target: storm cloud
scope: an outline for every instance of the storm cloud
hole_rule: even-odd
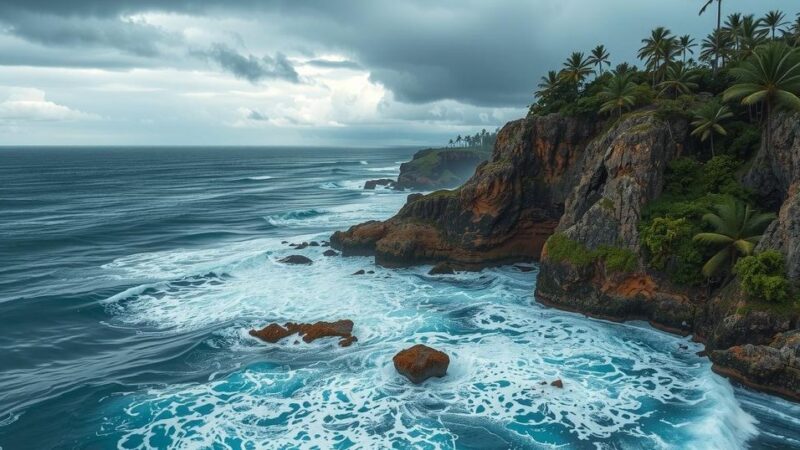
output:
[[[268,55],[257,57],[251,54],[246,56],[241,54],[224,44],[217,43],[205,53],[206,56],[237,77],[245,79],[253,83],[266,79],[278,78],[292,82],[299,83],[299,75],[283,53],[278,53],[273,57]]]
[[[119,96],[115,104],[137,104],[155,99],[125,97],[113,87],[155,88],[173,93],[176,109],[172,119],[186,127],[205,121],[238,124],[243,110],[260,111],[271,120],[248,120],[268,126],[326,126],[334,133],[350,136],[398,126],[420,136],[459,134],[481,126],[491,128],[525,112],[540,76],[559,67],[571,51],[588,51],[601,42],[610,50],[612,63],[633,62],[641,40],[654,26],[665,25],[678,34],[689,33],[699,41],[714,28],[714,14],[698,15],[701,1],[561,0],[377,0],[369,1],[347,0],[0,0],[0,65],[16,69],[0,75],[0,85],[36,88],[75,103],[76,110],[101,112],[103,117],[120,116],[146,124],[153,120],[145,105],[115,112],[108,100],[77,95],[77,88],[90,89],[96,78],[109,79],[106,91]],[[793,16],[786,0],[726,0],[723,13],[737,11],[759,14],[781,8]],[[131,119],[134,111],[147,118]],[[231,117],[219,119],[226,110]]]

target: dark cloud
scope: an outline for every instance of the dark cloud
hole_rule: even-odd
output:
[[[278,53],[273,57],[266,55],[260,58],[251,54],[246,56],[240,53],[224,44],[218,43],[205,52],[206,56],[237,77],[255,83],[265,79],[281,79],[295,83],[299,82],[299,75],[283,53]]]
[[[0,21],[6,23],[8,33],[31,42],[51,46],[86,47],[111,47],[133,55],[152,57],[159,55],[159,46],[163,44],[176,44],[180,42],[180,36],[144,22],[121,18],[108,18],[65,16],[16,10],[11,10],[0,16]]]
[[[633,62],[639,42],[656,24],[671,27],[677,33],[691,33],[699,40],[715,25],[712,15],[697,17],[698,1],[667,2],[619,0],[507,0],[501,2],[474,0],[369,0],[304,0],[0,0],[0,19],[22,38],[51,45],[62,43],[105,45],[138,55],[155,54],[165,38],[155,29],[121,19],[126,15],[151,11],[213,17],[239,17],[259,21],[277,49],[290,54],[346,54],[371,74],[371,79],[392,91],[396,99],[416,104],[448,99],[473,105],[523,107],[530,102],[538,77],[550,69],[558,69],[564,57],[572,50],[587,51],[602,42],[611,50],[613,63],[625,59]],[[253,82],[273,78],[298,82],[298,75],[285,56],[261,57],[240,53],[230,47],[216,46],[205,55],[238,77]],[[760,14],[770,8],[789,8],[785,0],[726,0],[726,13],[738,10]],[[21,21],[22,12],[31,16],[57,17],[67,22],[38,23]],[[309,65],[356,68],[355,63],[315,59]],[[118,24],[119,30],[106,27],[106,23]],[[250,48],[260,43],[246,42]]]

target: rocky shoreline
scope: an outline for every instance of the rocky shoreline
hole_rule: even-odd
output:
[[[508,123],[500,132],[491,159],[479,165],[472,177],[458,189],[410,196],[408,202],[394,217],[382,222],[368,222],[334,234],[330,243],[344,255],[374,255],[377,263],[391,267],[445,262],[455,269],[473,269],[517,262],[540,261],[540,270],[535,297],[542,304],[609,320],[646,320],[659,329],[693,337],[704,344],[716,372],[763,391],[800,401],[800,315],[795,307],[784,311],[750,303],[735,280],[710,294],[704,289],[679,286],[646,265],[638,229],[644,206],[663,194],[667,164],[692,147],[687,120],[675,117],[663,117],[652,110],[644,109],[627,115],[611,124],[554,115],[532,117]],[[785,256],[788,279],[794,283],[800,282],[800,117],[783,113],[772,122],[772,148],[763,145],[742,179],[747,187],[780,210],[777,220],[767,229],[758,249],[778,251]],[[555,257],[548,251],[549,239],[556,236],[590,252],[604,252],[626,257],[623,271],[603,255],[579,264]]]

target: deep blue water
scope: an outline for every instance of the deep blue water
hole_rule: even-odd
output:
[[[295,252],[280,241],[325,240],[331,232],[366,220],[388,218],[405,202],[405,193],[360,190],[365,179],[394,176],[414,149],[178,148],[0,148],[0,449],[84,448],[548,448],[800,448],[800,406],[738,387],[711,373],[708,361],[695,355],[698,345],[638,323],[613,324],[541,307],[532,299],[537,274],[506,267],[444,277],[428,277],[426,267],[396,270],[373,267],[370,258],[324,258],[318,246]],[[335,340],[267,345],[248,336],[246,330],[276,321],[354,320],[358,344],[340,349]],[[446,350],[453,360],[448,375],[415,388],[394,372],[390,359],[399,349],[421,341]],[[316,260],[310,267],[288,267],[276,262],[280,257],[299,252]],[[539,383],[562,378],[564,390]],[[375,269],[374,275],[349,276],[358,269]]]

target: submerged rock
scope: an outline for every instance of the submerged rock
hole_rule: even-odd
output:
[[[361,269],[351,274],[354,275],[364,275],[366,273],[365,270]]]
[[[410,348],[402,350],[393,357],[394,366],[399,373],[403,375],[415,384],[419,384],[431,377],[442,377],[446,375],[450,360],[448,355],[441,351],[419,344]]]
[[[396,184],[394,180],[390,179],[378,179],[374,180],[370,180],[365,183],[364,190],[374,190],[378,186],[387,186],[391,188]]]
[[[448,262],[442,262],[435,265],[428,273],[430,275],[451,274],[455,274],[455,270]]]
[[[334,250],[329,249],[324,252],[323,251],[323,256],[330,257],[337,256],[340,254]]]
[[[285,264],[304,265],[309,265],[314,262],[309,258],[301,255],[290,255],[277,261]]]
[[[302,323],[295,323],[289,322],[282,326],[276,323],[273,323],[260,330],[253,329],[249,331],[250,335],[270,343],[275,343],[288,336],[295,334],[301,336],[304,342],[309,343],[317,339],[325,337],[340,337],[339,345],[346,348],[358,339],[352,335],[352,331],[354,323],[350,320],[341,320],[333,322],[329,322],[319,321],[312,324]]]

